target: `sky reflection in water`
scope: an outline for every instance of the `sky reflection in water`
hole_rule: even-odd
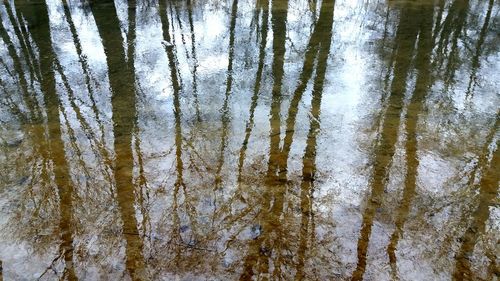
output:
[[[498,194],[500,172],[499,131],[499,4],[492,0],[389,1],[335,0],[231,0],[143,1],[5,0],[0,7],[0,280],[117,280],[267,280],[432,280],[499,279],[500,212]]]

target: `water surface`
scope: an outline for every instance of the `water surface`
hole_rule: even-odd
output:
[[[499,279],[500,212],[498,191],[500,174],[499,130],[500,88],[500,4],[493,0],[256,0],[116,1],[38,0],[3,0],[0,7],[0,280],[486,280]]]

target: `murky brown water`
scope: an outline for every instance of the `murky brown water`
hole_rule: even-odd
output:
[[[499,280],[500,226],[499,168],[500,50],[500,4],[493,0],[379,0],[224,0],[149,1],[3,0],[0,7],[0,279],[7,280],[491,280]]]

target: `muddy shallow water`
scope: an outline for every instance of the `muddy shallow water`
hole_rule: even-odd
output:
[[[379,1],[357,0],[226,0],[146,1],[3,0],[0,7],[0,280],[466,280],[495,280],[499,279],[500,204],[498,192],[500,173],[500,75],[500,4],[494,0]]]

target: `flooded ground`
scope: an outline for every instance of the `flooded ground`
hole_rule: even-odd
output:
[[[222,0],[150,1],[5,0],[0,3],[0,280],[479,280],[499,280],[500,202],[498,192],[500,173],[500,51],[499,1],[489,0]]]

